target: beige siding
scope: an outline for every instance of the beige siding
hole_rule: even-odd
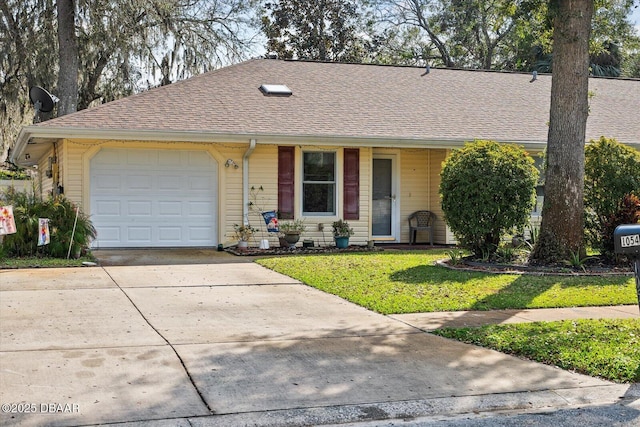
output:
[[[372,158],[373,152],[371,148],[362,148],[360,151],[360,216],[359,221],[349,221],[356,233],[353,238],[353,241],[358,244],[365,244],[371,237],[370,224],[371,220],[369,216],[370,211],[371,191],[371,174]]]
[[[230,244],[236,242],[233,238],[233,224],[243,224],[242,213],[242,194],[243,156],[248,148],[248,144],[223,144],[215,147],[221,157],[219,164],[219,218],[220,224],[219,239],[220,243]],[[237,170],[233,166],[225,167],[225,163],[228,158],[232,160],[239,166]]]
[[[49,167],[49,158],[54,156],[54,151],[52,147],[38,162],[38,177],[37,194],[44,198],[48,197],[52,195],[53,183],[53,178],[46,177],[46,172]],[[60,165],[62,164],[62,160],[60,157],[58,160],[58,169],[60,172]]]
[[[260,239],[267,238],[271,246],[279,246],[278,235],[266,233],[266,226],[259,212],[260,208],[265,211],[277,209],[278,151],[277,145],[258,145],[250,157],[249,178],[249,187],[257,189],[262,186],[263,191],[255,190],[251,193],[256,195],[255,199],[251,198],[257,208],[250,209],[249,214],[250,225],[260,230],[255,236],[255,240],[253,244],[257,245]],[[301,164],[302,152],[301,148],[296,148],[296,163],[295,180],[296,184],[295,205],[295,219],[302,218],[305,222],[306,230],[300,239],[313,239],[316,245],[333,245],[332,228],[332,223],[342,217],[343,204],[342,199],[342,150],[334,147],[314,147],[313,150],[325,150],[335,152],[336,156],[338,173],[337,192],[338,196],[337,205],[337,216],[311,216],[303,217],[301,213],[301,195],[302,187]],[[349,242],[353,244],[366,244],[370,237],[369,228],[369,210],[370,186],[369,182],[371,158],[371,149],[360,149],[360,219],[348,221],[355,233]],[[228,222],[232,225],[241,221],[241,214],[237,214]],[[324,231],[318,230],[321,223]],[[230,228],[230,236],[234,229]]]
[[[64,187],[66,196],[71,200],[78,204],[82,205],[84,211],[88,212],[87,207],[84,203],[83,197],[83,187],[84,181],[82,164],[83,154],[89,145],[82,145],[68,141],[64,141],[62,148],[61,179],[61,183]]]
[[[410,238],[409,231],[408,217],[414,212],[418,210],[432,210],[430,195],[432,190],[430,183],[431,179],[429,162],[430,156],[430,150],[418,149],[408,149],[402,151],[401,156],[401,175],[400,173],[401,186],[400,207],[401,205],[400,223],[401,231],[400,240],[403,242],[408,242]],[[418,241],[424,241],[426,237],[427,236],[418,236]]]
[[[436,150],[431,150],[430,162],[431,186],[431,192],[430,194],[432,210],[436,215],[436,219],[434,235],[434,241],[441,244],[450,244],[454,243],[453,235],[446,225],[441,207],[441,201],[439,193],[440,181],[440,174],[442,169],[442,165],[446,158],[449,154],[451,150],[440,149]]]
[[[218,214],[219,223],[218,236],[221,243],[234,244],[233,226],[243,222],[243,158],[250,144],[225,143],[195,144],[163,142],[139,142],[103,141],[74,141],[66,140],[58,144],[60,180],[69,199],[82,205],[86,212],[90,213],[89,199],[90,175],[89,167],[91,159],[102,147],[120,147],[177,150],[201,150],[209,152],[218,162],[219,175]],[[456,243],[453,236],[444,223],[438,191],[442,164],[449,150],[439,149],[382,149],[360,148],[360,219],[348,221],[356,232],[350,241],[354,244],[365,244],[371,237],[371,167],[374,154],[393,154],[397,157],[400,241],[409,242],[408,217],[415,210],[427,209],[433,211],[437,216],[434,233],[434,242],[442,244]],[[249,222],[259,230],[253,243],[257,245],[263,236],[268,238],[272,246],[278,245],[277,235],[267,236],[264,222],[258,210],[277,210],[277,176],[278,146],[258,144],[249,157],[249,187],[263,187],[263,191],[250,192],[250,200],[256,205],[249,210]],[[305,217],[306,231],[302,238],[312,239],[318,244],[332,244],[331,223],[343,216],[342,186],[343,148],[319,146],[312,149],[336,152],[338,174],[337,191],[337,214],[333,216]],[[296,147],[296,218],[301,218],[301,166],[302,148]],[[52,180],[43,176],[43,192],[51,191]],[[45,170],[51,153],[42,159],[41,172]],[[239,168],[224,166],[228,159],[232,160]],[[319,231],[319,224],[323,225],[325,231]]]

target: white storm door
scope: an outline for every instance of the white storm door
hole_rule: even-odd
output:
[[[398,240],[398,213],[396,171],[396,155],[374,155],[373,162],[372,175],[372,236],[374,239],[396,241]]]
[[[99,234],[92,246],[96,248],[123,247],[200,247],[217,245],[217,162],[205,151],[187,151],[107,148],[97,153],[90,161],[90,195],[91,219]]]

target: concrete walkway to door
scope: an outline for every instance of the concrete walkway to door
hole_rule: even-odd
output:
[[[430,335],[403,321],[376,314],[251,263],[148,265],[58,269],[0,270],[0,397],[2,426],[70,426],[123,423],[128,426],[305,425],[423,417],[440,417],[508,410],[527,411],[583,405],[622,405],[630,411],[638,411],[639,387],[607,382]]]

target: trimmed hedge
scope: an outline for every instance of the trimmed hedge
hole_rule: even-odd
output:
[[[454,151],[445,161],[441,175],[440,193],[445,220],[455,235],[460,245],[471,251],[477,256],[486,256],[495,253],[503,235],[512,230],[522,230],[528,222],[535,202],[535,189],[539,174],[531,157],[519,146],[512,144],[503,144],[493,141],[477,141],[466,144],[464,148]]]

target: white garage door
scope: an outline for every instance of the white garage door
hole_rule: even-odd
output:
[[[90,195],[91,219],[98,232],[97,240],[92,245],[96,248],[121,247],[150,247],[215,246],[217,242],[217,162],[205,151],[146,150],[142,149],[103,149],[90,161]]]

